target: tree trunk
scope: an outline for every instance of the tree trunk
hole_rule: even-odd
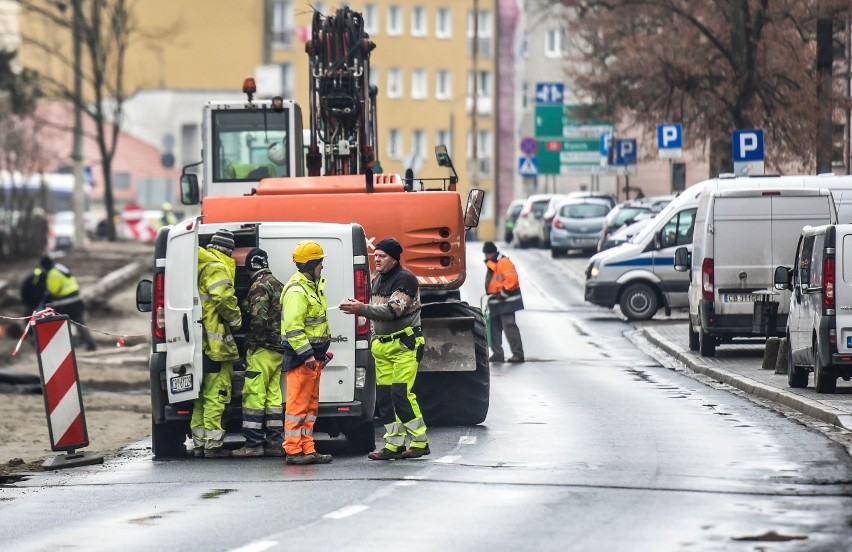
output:
[[[833,123],[832,80],[833,54],[832,41],[833,23],[831,17],[825,17],[817,20],[817,50],[816,54],[817,68],[817,93],[818,109],[817,116],[816,157],[817,173],[832,173],[833,141]]]

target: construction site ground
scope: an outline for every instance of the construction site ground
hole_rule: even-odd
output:
[[[82,450],[105,455],[149,435],[151,430],[150,399],[148,388],[148,361],[150,338],[150,314],[137,312],[135,305],[135,288],[138,281],[150,274],[153,257],[153,245],[133,242],[92,242],[84,249],[68,251],[57,260],[69,267],[79,282],[87,304],[86,321],[98,345],[97,350],[89,352],[80,347],[75,350],[89,442]],[[63,453],[52,450],[41,385],[30,380],[39,375],[38,359],[32,339],[23,342],[17,353],[13,355],[20,333],[26,322],[19,294],[20,282],[38,265],[38,256],[5,263],[0,270],[0,423],[0,479],[19,472],[39,470],[44,459]],[[27,380],[31,381],[25,383],[10,383],[19,379]]]

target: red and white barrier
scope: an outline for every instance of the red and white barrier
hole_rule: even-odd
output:
[[[71,334],[69,318],[63,315],[42,317],[34,321],[39,367],[52,450],[57,451],[67,451],[68,454],[49,459],[42,465],[49,470],[61,467],[99,463],[103,463],[103,458],[89,453],[73,453],[78,448],[85,447],[89,444],[75,355],[71,342]]]

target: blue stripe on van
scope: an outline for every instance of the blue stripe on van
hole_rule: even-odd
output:
[[[651,266],[655,264],[655,260],[649,257],[640,257],[612,263],[607,263],[606,266]],[[661,257],[656,259],[656,264],[665,265],[673,265],[674,261],[674,257],[668,258],[663,258]]]

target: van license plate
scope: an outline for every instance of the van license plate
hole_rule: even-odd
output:
[[[172,393],[178,393],[186,391],[191,390],[193,386],[193,374],[184,374],[186,375],[175,376],[170,379],[170,387]]]
[[[745,303],[750,302],[752,303],[761,300],[761,298],[765,296],[754,294],[723,294],[723,302],[732,303]]]

